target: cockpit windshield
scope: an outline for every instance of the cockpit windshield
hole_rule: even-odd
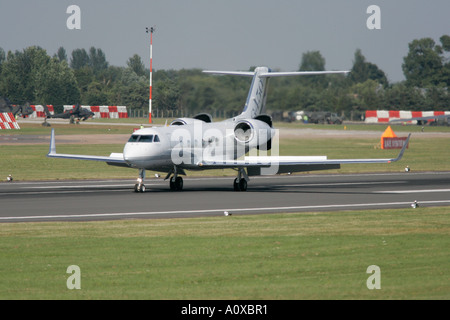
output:
[[[145,143],[160,142],[158,135],[132,135],[128,141],[129,142],[140,142]]]

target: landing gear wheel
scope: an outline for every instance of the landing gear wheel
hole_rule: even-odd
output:
[[[240,191],[246,191],[247,189],[247,181],[243,178],[239,181],[239,185]]]
[[[181,191],[183,188],[183,181],[182,177],[177,177],[175,181],[175,184],[176,190]]]
[[[247,181],[243,178],[242,177],[239,181],[237,177],[234,181],[233,185],[234,191],[246,191],[247,189]]]
[[[240,191],[239,188],[238,178],[236,178],[233,183],[234,191]]]
[[[183,181],[182,177],[178,177],[174,179],[174,177],[173,176],[170,180],[170,189],[173,191],[181,191],[183,188]]]
[[[138,193],[139,192],[144,193],[146,189],[145,185],[141,184],[135,184],[134,188],[134,192]]]

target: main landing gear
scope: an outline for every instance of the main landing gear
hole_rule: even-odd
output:
[[[175,191],[181,191],[183,188],[183,181],[182,177],[178,177],[172,176],[170,179],[170,190]]]
[[[247,184],[250,179],[246,173],[244,168],[239,168],[237,177],[234,179],[233,186],[234,191],[247,191]],[[174,169],[168,173],[165,179],[166,180],[170,178],[169,182],[170,190],[175,191],[181,191],[183,188],[183,177],[178,176],[178,172],[175,166]],[[134,186],[134,192],[139,193],[137,192],[143,193],[147,190],[144,184],[145,174],[145,169],[139,169],[139,176],[135,185]],[[183,170],[180,174],[184,174]]]
[[[238,169],[238,175],[235,179],[233,183],[234,192],[235,191],[246,191],[247,189],[247,183],[249,180],[249,179],[244,169],[243,168],[239,168],[241,169]]]
[[[165,180],[169,178],[170,177],[170,183],[169,181],[170,190],[173,191],[181,191],[183,188],[183,178],[177,175],[179,173],[176,166],[174,166],[174,169],[168,173],[165,179]],[[184,174],[184,172],[181,168],[181,174]],[[173,176],[171,178],[170,176],[172,175],[173,173]]]

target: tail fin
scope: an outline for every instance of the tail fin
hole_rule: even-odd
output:
[[[338,74],[344,74],[350,71],[310,71],[288,72],[272,72],[268,67],[258,67],[252,72],[219,71],[203,71],[203,73],[245,76],[249,76],[253,77],[252,83],[246,101],[243,111],[238,117],[241,118],[254,118],[265,112],[265,107],[267,95],[269,78],[271,77],[288,76],[311,75]]]
[[[260,77],[261,74],[266,74],[270,72],[270,69],[266,67],[258,67],[252,72],[246,72],[224,71],[203,71],[204,73],[215,74],[232,75],[253,77],[252,83],[251,85],[243,111],[238,117],[243,118],[254,118],[261,114],[265,111],[265,106],[267,94],[268,84],[268,77]]]

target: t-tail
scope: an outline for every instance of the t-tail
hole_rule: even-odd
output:
[[[265,108],[267,96],[269,77],[289,76],[312,75],[339,74],[345,74],[350,71],[310,71],[288,72],[272,72],[268,67],[258,67],[252,72],[226,71],[203,71],[204,73],[215,74],[232,75],[253,77],[251,85],[243,111],[237,118],[255,118],[265,112]]]

